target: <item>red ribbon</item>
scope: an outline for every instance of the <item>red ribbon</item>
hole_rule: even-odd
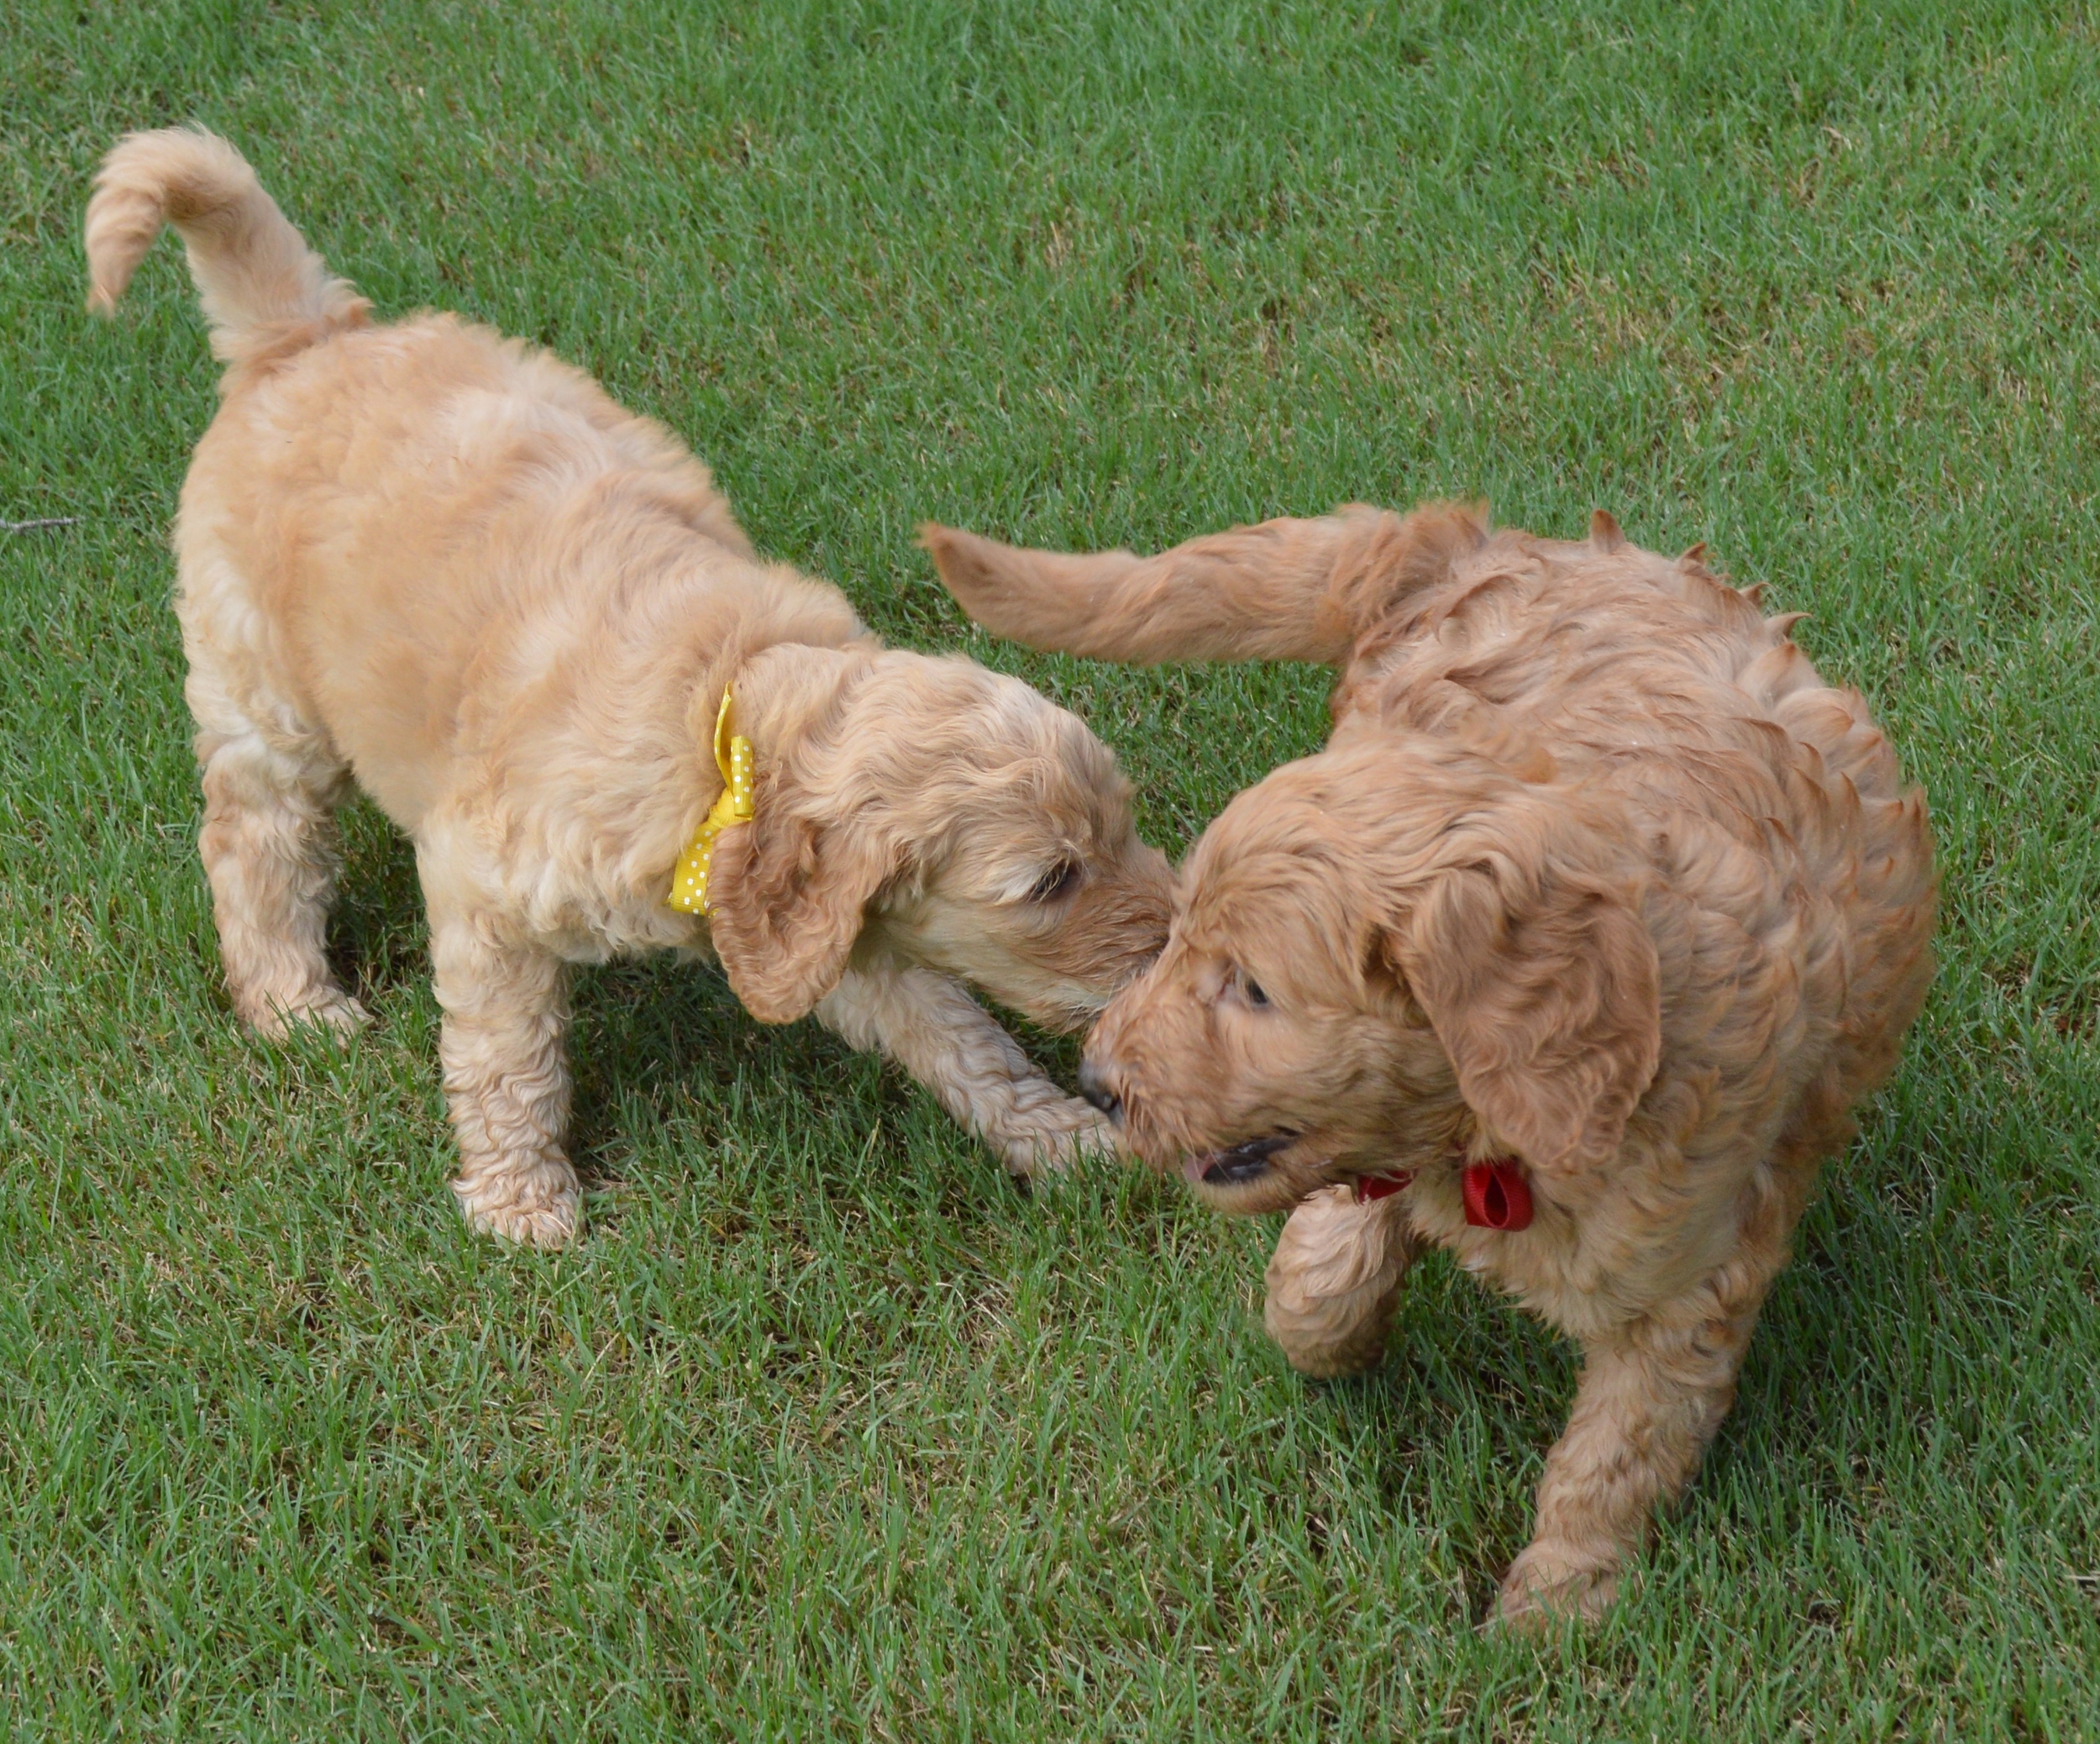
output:
[[[1525,1230],[1533,1221],[1533,1200],[1520,1164],[1506,1158],[1467,1165],[1461,1180],[1467,1224],[1502,1232]]]
[[[1462,1174],[1462,1193],[1467,1225],[1510,1233],[1529,1227],[1535,1216],[1532,1197],[1520,1163],[1506,1158],[1469,1164]],[[1414,1180],[1414,1171],[1356,1177],[1353,1183],[1354,1201],[1362,1206],[1404,1191]]]

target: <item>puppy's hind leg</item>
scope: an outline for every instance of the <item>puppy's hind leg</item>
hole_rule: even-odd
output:
[[[563,1148],[571,1090],[565,1058],[566,972],[561,959],[531,943],[506,942],[491,917],[448,900],[425,869],[435,994],[443,1012],[440,1050],[444,1088],[462,1164],[453,1189],[471,1228],[549,1248],[565,1245],[577,1232],[581,1209],[579,1179]]]
[[[333,813],[348,784],[347,771],[318,733],[302,737],[253,725],[224,694],[210,670],[193,663],[187,691],[200,726],[197,745],[206,806],[198,846],[211,885],[223,969],[238,1016],[264,1035],[281,1037],[296,1022],[314,1022],[346,1036],[369,1021],[365,1010],[338,984],[324,956],[325,927],[338,865]]]
[[[1067,1168],[1084,1148],[1114,1152],[1113,1131],[1094,1107],[1068,1095],[1035,1069],[1010,1035],[958,982],[924,968],[884,966],[850,970],[815,1009],[820,1021],[854,1047],[881,1052],[900,1064],[933,1094],[949,1114],[1000,1154],[1011,1174],[1022,1177]]]

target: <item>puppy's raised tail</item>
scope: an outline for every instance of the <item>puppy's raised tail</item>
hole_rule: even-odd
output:
[[[1143,664],[1173,660],[1289,659],[1343,665],[1362,638],[1403,596],[1442,580],[1459,556],[1477,548],[1488,535],[1484,509],[1436,503],[1404,516],[1357,504],[1316,519],[1279,519],[1198,538],[1147,559],[1121,551],[1090,555],[1066,555],[1016,548],[936,524],[922,526],[920,535],[944,582],[973,619],[995,633],[1039,649]]]
[[[310,342],[337,328],[360,324],[370,305],[347,281],[333,276],[260,186],[251,167],[227,141],[201,129],[174,129],[131,134],[119,141],[102,162],[86,217],[85,239],[91,279],[90,311],[110,313],[165,223],[181,234],[217,356],[232,364]]]

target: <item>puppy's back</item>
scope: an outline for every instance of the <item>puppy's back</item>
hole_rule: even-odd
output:
[[[1765,617],[1751,591],[1725,586],[1693,553],[1675,560],[1614,540],[1561,543],[1505,531],[1462,558],[1441,585],[1410,598],[1377,635],[1382,648],[1344,679],[1344,713],[1473,740],[1498,758],[1613,793],[1647,839],[1658,875],[1697,906],[1720,911],[1793,968],[1818,1032],[1831,1039],[1832,1095],[1847,1103],[1885,1075],[1929,980],[1937,890],[1926,806],[1858,692],[1828,686],[1790,635],[1798,614]]]

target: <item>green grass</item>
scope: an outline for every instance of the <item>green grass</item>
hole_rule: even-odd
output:
[[[2099,21],[2042,0],[1299,5],[1282,0],[744,7],[14,0],[0,39],[0,518],[78,518],[0,542],[0,1721],[18,1736],[1464,1739],[2100,1737],[2100,671]],[[1324,677],[1305,670],[1129,671],[1021,656],[963,626],[910,540],[926,515],[1037,542],[1155,546],[1243,517],[1478,491],[1508,520],[1572,536],[1599,503],[1652,547],[1706,541],[1739,580],[1767,580],[1826,670],[1865,686],[1932,799],[1946,874],[1942,974],[1905,1064],[1807,1222],[1707,1469],[1608,1624],[1536,1647],[1475,1631],[1572,1391],[1568,1351],[1437,1261],[1416,1274],[1394,1359],[1366,1381],[1320,1388],[1289,1374],[1258,1326],[1263,1227],[1213,1221],[1167,1185],[1110,1171],[1026,1199],[908,1083],[808,1027],[762,1031],[711,977],[648,963],[591,974],[579,991],[577,1151],[598,1182],[587,1242],[549,1258],[469,1238],[454,1214],[419,908],[407,853],[374,812],[352,815],[339,958],[380,1021],[347,1054],[246,1040],[225,1011],[200,868],[165,530],[215,381],[178,249],[163,244],[113,326],[85,318],[77,229],[92,163],[120,129],[192,118],[234,138],[314,244],[391,313],[443,304],[550,344],[692,441],[764,549],[840,580],[885,633],[1020,670],[1086,714],[1132,769],[1153,836],[1177,852],[1232,791],[1322,738]]]

